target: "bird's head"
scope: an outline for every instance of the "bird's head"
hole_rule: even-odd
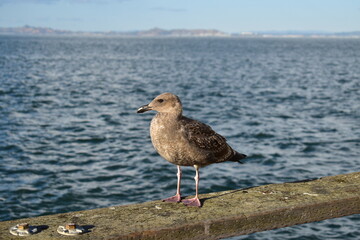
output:
[[[182,111],[182,105],[180,100],[179,97],[171,93],[163,93],[154,99],[147,105],[145,105],[141,107],[137,110],[137,113],[142,113],[147,111],[154,110],[160,113],[170,113],[177,114],[181,115]]]

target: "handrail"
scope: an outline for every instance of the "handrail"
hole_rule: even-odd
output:
[[[75,239],[216,239],[251,233],[333,218],[360,213],[360,172],[324,177],[314,180],[266,185],[244,189],[233,190],[199,195],[203,202],[203,208],[187,207],[180,203],[167,203],[158,201],[73,212],[0,222],[0,239],[20,239],[9,233],[9,228],[19,223],[25,222],[32,226],[39,226],[39,233],[30,236],[25,239],[37,239],[50,240],[65,239],[56,230],[58,226],[73,222],[88,231]]]

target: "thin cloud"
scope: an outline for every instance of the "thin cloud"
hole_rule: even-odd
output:
[[[157,7],[153,7],[155,8],[151,8],[151,10],[156,11],[171,12],[186,12],[187,10],[183,8],[171,8]]]
[[[50,4],[60,1],[58,0],[0,0],[0,5],[10,4],[27,3],[44,4]]]
[[[59,18],[55,19],[58,21],[67,22],[82,22],[83,20],[84,19],[73,17],[75,18]]]
[[[52,4],[63,1],[64,0],[0,0],[0,7],[1,5],[10,4],[15,4],[24,3],[29,4],[27,3],[38,4]],[[72,3],[85,3],[83,4],[90,3],[108,3],[112,1],[116,2],[120,2],[129,1],[127,0],[65,0]]]

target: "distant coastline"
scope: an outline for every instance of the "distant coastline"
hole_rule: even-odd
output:
[[[35,36],[95,36],[103,37],[101,36],[128,37],[231,37],[248,38],[252,37],[269,38],[273,37],[280,38],[360,38],[360,31],[350,32],[339,32],[331,33],[333,32],[301,31],[268,31],[229,33],[214,29],[178,29],[168,30],[157,28],[141,31],[128,31],[124,32],[116,31],[101,32],[79,31],[60,30],[51,28],[29,26],[27,25],[22,27],[0,27],[0,35],[12,35]]]

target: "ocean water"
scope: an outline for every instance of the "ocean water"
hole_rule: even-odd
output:
[[[233,148],[249,156],[243,165],[224,163],[209,166],[201,170],[200,193],[229,190],[267,184],[301,180],[360,171],[360,39],[253,39],[207,38],[132,39],[120,38],[20,37],[0,36],[0,221],[41,215],[157,200],[174,195],[176,188],[176,167],[159,157],[150,143],[149,124],[154,113],[136,114],[136,109],[162,92],[173,92],[182,99],[185,115],[207,123],[215,130],[227,138]],[[233,239],[360,239],[360,215],[346,217],[231,238]],[[182,190],[185,195],[194,195],[193,168],[184,168]]]

